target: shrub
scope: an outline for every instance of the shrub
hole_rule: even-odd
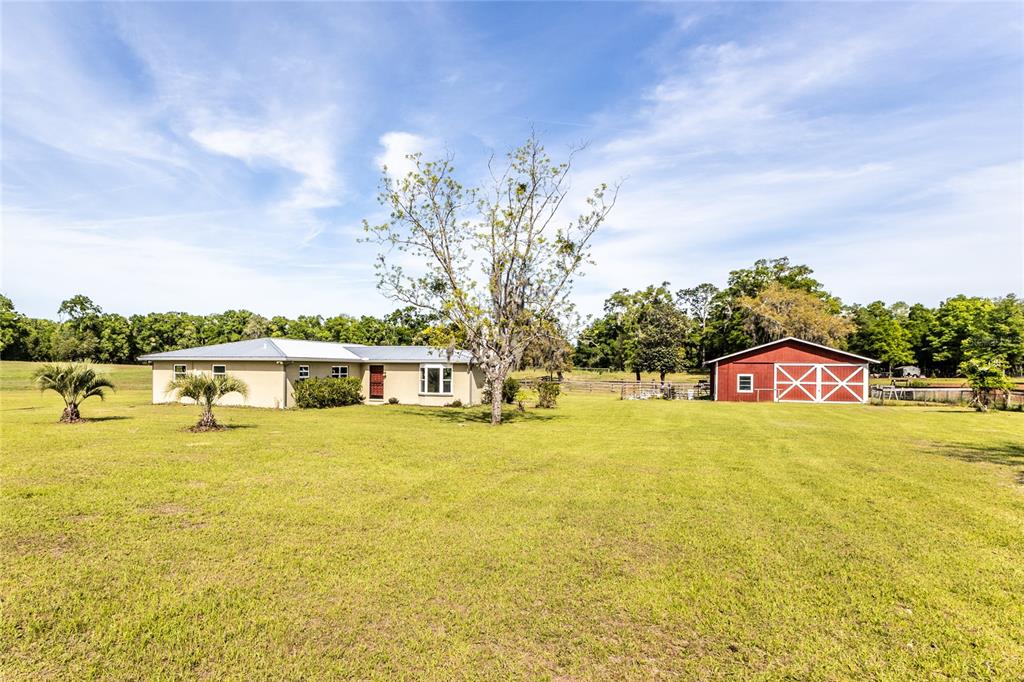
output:
[[[399,400],[395,397],[392,397],[388,399],[388,404],[392,405],[396,405],[399,404]]]
[[[312,378],[299,382],[294,389],[294,394],[296,405],[301,408],[323,408],[352,405],[362,403],[365,397],[360,393],[361,385],[360,379],[353,377],[346,378]]]
[[[1006,376],[1002,365],[996,361],[984,361],[977,358],[960,364],[960,371],[966,375],[973,392],[972,405],[979,411],[986,411],[996,402],[995,398],[1000,395],[1004,397],[1013,385]]]
[[[458,399],[453,401],[445,404],[444,407],[459,408],[463,407],[463,403]]]
[[[504,381],[502,387],[502,401],[507,404],[516,404],[518,395],[520,391],[520,382],[512,377],[507,377]],[[492,399],[491,386],[486,386],[483,392],[482,396],[484,404],[490,404]]]
[[[538,407],[543,408],[554,408],[557,403],[557,399],[560,394],[560,385],[556,382],[548,380],[542,380],[537,383],[536,388],[538,395]]]

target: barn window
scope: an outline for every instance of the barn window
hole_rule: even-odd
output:
[[[438,365],[421,365],[420,370],[420,394],[430,394],[447,395],[452,393],[452,369],[450,366]]]
[[[331,378],[346,378],[349,376],[348,371],[348,366],[332,366],[331,371]]]
[[[174,379],[178,379],[183,378],[186,374],[187,369],[185,364],[175,364],[173,367],[173,375]]]
[[[739,374],[737,377],[737,393],[753,393],[753,374]]]
[[[212,365],[212,373],[214,377],[222,376],[226,376],[226,365]]]
[[[300,365],[298,368],[298,379],[300,380],[309,379],[309,365]]]

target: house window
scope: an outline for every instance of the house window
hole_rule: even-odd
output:
[[[737,393],[753,393],[753,374],[739,374],[737,377]]]
[[[175,380],[185,377],[187,370],[186,365],[182,364],[175,364],[173,367],[173,376]]]
[[[420,393],[424,394],[447,395],[452,393],[452,367],[443,365],[421,365],[420,370]]]
[[[348,366],[332,366],[331,371],[331,378],[346,378],[349,376],[348,371]]]
[[[298,368],[298,379],[301,381],[309,378],[309,365],[300,365]]]
[[[214,377],[222,376],[226,376],[226,365],[212,365],[212,372]]]

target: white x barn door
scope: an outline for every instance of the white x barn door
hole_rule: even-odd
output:
[[[798,363],[776,363],[775,368],[775,400],[782,402],[865,402],[867,398],[868,375],[866,367],[859,365],[834,363],[826,364]]]

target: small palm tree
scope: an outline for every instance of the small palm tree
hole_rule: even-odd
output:
[[[52,390],[58,393],[64,401],[66,406],[59,422],[72,423],[82,421],[79,410],[80,403],[93,396],[104,399],[106,389],[116,389],[109,379],[98,375],[91,366],[81,363],[56,363],[43,365],[36,370],[33,376],[34,381],[41,391]]]
[[[234,377],[225,375],[213,376],[201,373],[191,373],[171,381],[166,388],[167,392],[174,393],[180,398],[188,398],[194,400],[202,409],[201,417],[194,430],[212,430],[222,428],[217,424],[212,411],[214,406],[221,397],[231,393],[238,393],[243,396],[248,396],[248,387],[244,382]]]

